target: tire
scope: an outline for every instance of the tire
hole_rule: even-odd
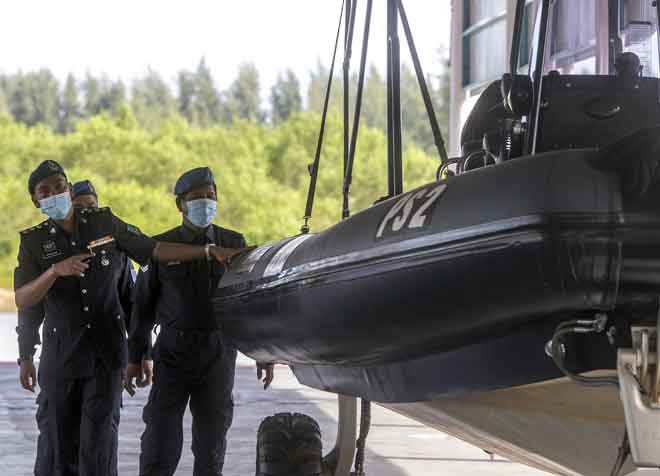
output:
[[[319,476],[322,471],[322,444],[320,427],[316,421],[307,415],[296,413],[279,413],[263,420],[258,428],[257,447],[256,476]]]

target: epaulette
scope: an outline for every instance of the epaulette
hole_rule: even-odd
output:
[[[48,220],[46,220],[36,225],[20,231],[21,236],[22,235],[26,235],[38,230],[46,228],[48,224]]]

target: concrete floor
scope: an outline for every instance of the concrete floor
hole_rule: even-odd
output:
[[[490,457],[479,449],[378,406],[374,406],[372,412],[372,428],[368,442],[366,473],[373,476],[500,476],[544,476],[542,472],[498,458],[491,461]],[[252,362],[244,357],[239,357],[234,395],[235,399],[235,411],[234,422],[229,435],[229,444],[224,476],[254,476],[256,433],[259,424],[266,416],[279,412],[300,412],[309,414],[319,422],[323,432],[324,448],[327,452],[333,445],[336,434],[336,399],[334,395],[300,386],[287,367],[277,367],[275,382],[268,391],[263,391],[258,382]],[[32,474],[37,432],[34,416],[36,408],[34,395],[20,388],[15,360],[17,349],[15,331],[16,315],[12,313],[0,313],[0,363],[0,374],[0,476],[28,476]],[[119,457],[119,475],[137,475],[139,440],[143,427],[141,412],[147,396],[147,390],[142,390],[132,399],[125,394],[120,430]],[[190,449],[190,415],[186,414],[184,423],[187,427],[182,459],[176,474],[182,476],[192,474],[192,455]]]
[[[543,473],[497,458],[493,461],[480,450],[380,407],[374,406],[372,420],[373,424],[368,447],[367,474],[380,476],[431,475],[476,475],[539,476]],[[254,474],[256,430],[261,420],[272,413],[284,411],[305,412],[318,420],[324,432],[324,448],[329,449],[335,438],[336,401],[333,395],[301,387],[286,367],[277,368],[275,384],[265,392],[259,386],[252,366],[239,365],[235,390],[235,420],[230,433],[225,476],[245,476]],[[17,380],[17,367],[12,364],[0,364],[0,469],[2,476],[27,476],[32,474],[36,436],[34,395],[19,388]],[[131,399],[126,396],[120,429],[119,460],[119,475],[136,475],[139,450],[139,439],[143,426],[140,416],[148,392],[144,390]],[[184,424],[188,427],[183,456],[176,474],[189,476],[192,472],[192,456],[190,450],[190,416],[186,415]]]

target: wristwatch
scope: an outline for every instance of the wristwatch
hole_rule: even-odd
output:
[[[211,247],[215,247],[216,245],[212,243],[211,243],[204,245],[205,256],[206,254],[206,259],[210,261],[211,260],[210,249]]]

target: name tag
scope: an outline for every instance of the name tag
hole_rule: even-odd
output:
[[[95,250],[97,250],[105,246],[115,242],[114,236],[108,235],[95,240],[88,243],[87,248],[91,254],[95,254]]]
[[[167,266],[172,266],[181,264],[181,261],[171,261],[166,263]]]

